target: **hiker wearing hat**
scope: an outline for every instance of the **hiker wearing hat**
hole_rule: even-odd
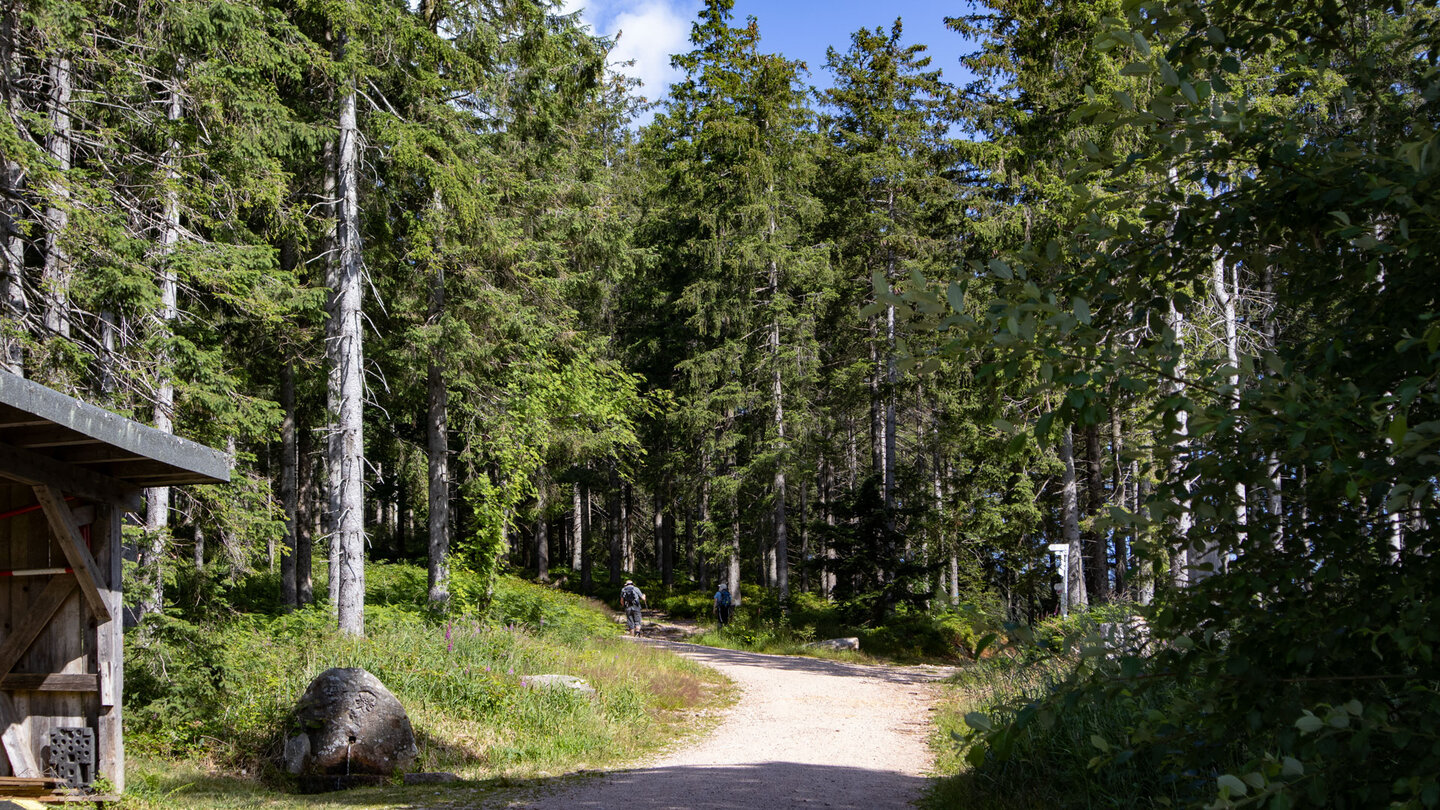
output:
[[[627,623],[628,633],[639,637],[642,624],[641,605],[647,601],[644,593],[634,585],[633,580],[627,580],[621,591],[621,600]]]

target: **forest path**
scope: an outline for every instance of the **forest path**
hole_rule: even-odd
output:
[[[624,808],[709,810],[810,808],[823,807],[860,810],[910,807],[929,783],[925,775],[933,762],[927,745],[935,680],[950,673],[946,668],[861,665],[812,658],[751,653],[644,638],[638,642],[664,647],[720,671],[735,682],[741,695],[716,729],[703,738],[635,767],[568,783],[549,795],[513,800],[508,807],[539,810],[584,809],[620,810]]]

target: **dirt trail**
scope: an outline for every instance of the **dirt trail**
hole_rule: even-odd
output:
[[[928,683],[949,673],[942,668],[866,666],[810,658],[756,654],[657,640],[647,640],[712,667],[734,680],[742,695],[718,727],[704,738],[634,768],[586,779],[547,795],[511,802],[511,808],[619,810],[623,808],[709,810],[811,808],[908,808],[926,786],[931,759],[927,746],[933,685]]]

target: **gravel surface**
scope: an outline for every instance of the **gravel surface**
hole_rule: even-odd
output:
[[[909,807],[925,787],[931,758],[927,745],[933,680],[950,673],[942,668],[855,665],[811,658],[757,654],[647,639],[714,668],[734,680],[741,692],[738,702],[710,735],[640,766],[572,782],[550,794],[511,802],[508,807],[541,810],[623,810],[627,808],[693,810],[748,808],[852,808],[856,810]]]

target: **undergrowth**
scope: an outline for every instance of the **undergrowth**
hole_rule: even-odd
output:
[[[406,565],[375,565],[367,568],[366,638],[338,635],[328,609],[322,606],[284,614],[247,613],[222,616],[156,615],[127,636],[125,725],[128,754],[141,763],[164,763],[167,771],[187,762],[193,770],[259,776],[275,787],[286,783],[274,768],[288,714],[312,678],[329,667],[361,667],[373,673],[395,693],[410,715],[419,748],[418,771],[449,771],[470,779],[551,774],[631,757],[667,737],[686,709],[706,702],[718,690],[714,673],[672,655],[626,642],[598,603],[517,580],[501,578],[487,614],[444,620],[430,616],[424,604],[425,570]],[[526,688],[527,675],[569,673],[589,681],[598,691],[593,700],[564,690]],[[155,781],[142,769],[131,781],[134,806],[160,801],[177,787],[166,780]]]

